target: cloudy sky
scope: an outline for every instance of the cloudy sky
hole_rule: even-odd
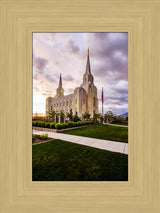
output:
[[[90,57],[91,71],[94,77],[95,86],[97,87],[99,103],[99,112],[101,112],[101,92],[103,86],[104,94],[104,112],[111,110],[117,115],[128,112],[128,33],[33,33],[33,113],[45,113],[45,101],[46,97],[55,95],[59,80],[60,72],[62,75],[62,82],[65,96],[66,95],[74,92],[74,88],[79,87],[82,82],[83,75],[85,72],[88,46],[90,51]]]

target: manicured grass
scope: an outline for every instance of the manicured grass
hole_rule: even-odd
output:
[[[70,130],[62,132],[62,133],[67,134],[82,136],[93,138],[104,139],[106,140],[117,141],[128,143],[128,128],[123,127],[119,127],[115,126],[96,124],[98,125],[94,125],[81,128],[72,130]]]
[[[33,166],[32,177],[33,181],[128,181],[128,155],[98,149],[73,143],[60,140],[55,140],[41,144],[35,145],[33,147]]]

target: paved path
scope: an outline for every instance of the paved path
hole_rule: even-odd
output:
[[[121,153],[126,154],[128,154],[128,144],[126,143],[121,142],[117,142],[106,140],[91,138],[81,136],[77,136],[66,134],[50,132],[47,132],[50,138],[59,139],[71,142],[78,144],[84,145],[101,149],[105,150],[109,150],[109,151]],[[33,130],[33,134],[37,134],[40,135],[45,133],[46,132],[42,131]]]
[[[128,128],[128,126],[123,125],[111,124],[107,123],[103,123],[103,125],[108,125],[113,126],[124,127]]]

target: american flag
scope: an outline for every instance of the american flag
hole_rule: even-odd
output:
[[[102,90],[101,99],[102,103],[104,103],[103,92],[103,88],[102,86]]]

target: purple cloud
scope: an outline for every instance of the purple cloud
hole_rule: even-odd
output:
[[[87,57],[87,50],[89,46],[90,54],[91,71],[94,77],[94,81],[97,88],[99,103],[99,109],[101,112],[101,88],[104,87],[104,111],[111,110],[117,114],[121,114],[128,111],[128,33],[34,33],[33,40],[34,38],[33,59],[33,83],[35,86],[35,92],[46,97],[50,95],[54,96],[58,85],[60,72],[62,75],[62,80],[65,95],[66,94],[72,93],[76,87],[80,86],[84,75]],[[45,111],[45,102],[42,110]]]

